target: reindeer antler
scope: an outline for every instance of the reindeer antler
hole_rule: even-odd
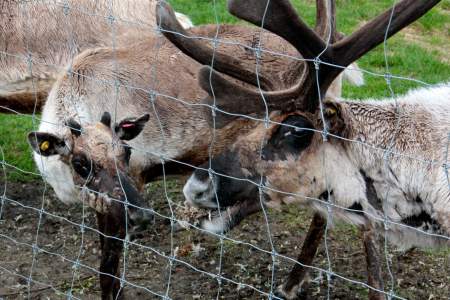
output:
[[[296,71],[299,78],[297,84],[286,90],[271,92],[266,92],[251,90],[229,81],[207,67],[200,69],[200,86],[211,95],[205,102],[211,105],[215,96],[217,107],[229,113],[240,114],[250,114],[266,111],[262,100],[263,96],[269,109],[280,110],[290,110],[296,108],[297,97],[302,94],[305,83],[309,81],[311,86],[315,80],[314,73],[310,74],[310,78],[304,77],[310,73],[303,63]],[[308,35],[317,41],[321,46],[316,48],[312,53],[316,55],[326,49],[328,45],[322,40],[327,40],[330,35],[330,44],[339,38],[335,25],[335,6],[333,1],[327,0],[316,0],[316,28],[317,34],[299,19],[294,9],[288,1],[271,1],[270,6],[266,8],[267,2],[251,1],[246,2],[229,1],[229,11],[239,17],[258,25],[260,25],[264,16],[264,27],[294,43],[296,39],[296,32],[281,32],[275,31],[277,27],[277,20],[281,20],[286,27],[304,28]],[[217,114],[215,118],[215,127],[220,128],[238,117],[227,114]],[[309,57],[298,49],[305,58]],[[234,95],[229,95],[232,90]],[[251,14],[245,14],[248,10]],[[213,72],[211,79],[209,74]],[[261,19],[257,19],[259,14]],[[243,7],[239,8],[242,3]]]
[[[325,41],[327,41],[329,35],[330,37],[330,43],[334,43],[336,40],[342,36],[336,32],[336,20],[335,22],[336,14],[336,9],[334,1],[324,0],[316,0],[316,19],[315,32]]]
[[[226,112],[245,114],[255,113],[260,114],[265,111],[262,98],[266,100],[268,108],[287,111],[295,109],[313,112],[317,109],[319,101],[319,93],[323,96],[332,82],[344,68],[378,45],[387,37],[391,36],[420,17],[437,4],[441,0],[402,0],[393,7],[372,20],[349,36],[339,41],[335,42],[337,34],[335,28],[335,7],[334,0],[316,0],[316,31],[312,30],[299,17],[297,13],[288,0],[229,0],[228,6],[230,13],[249,22],[262,27],[282,37],[294,46],[306,61],[307,68],[298,69],[298,82],[289,89],[271,92],[253,90],[246,88],[228,80],[209,68],[202,68],[200,72],[200,85],[211,95],[205,102],[212,104],[214,94],[216,106]],[[215,65],[214,69],[246,82],[240,64],[232,61],[228,66],[225,61]],[[219,114],[216,117],[216,126],[221,127],[236,117]],[[320,64],[317,72],[315,67],[318,62],[317,58],[329,64]],[[325,42],[328,34],[331,34],[330,45]],[[186,53],[200,61],[199,56]],[[199,48],[191,48],[192,53]],[[331,67],[338,64],[341,68]],[[224,60],[230,59],[223,56]],[[256,78],[252,77],[251,82]]]
[[[163,29],[162,33],[167,38],[184,53],[191,57],[203,65],[211,65],[214,55],[214,68],[218,71],[231,76],[256,87],[259,79],[261,87],[266,90],[272,89],[271,79],[265,78],[262,74],[258,74],[258,79],[255,72],[250,70],[244,66],[243,62],[229,55],[216,51],[206,43],[201,41],[197,38],[190,35],[181,25],[177,19],[173,10],[169,4],[161,1],[156,7],[156,18],[158,26]]]
[[[245,20],[258,26],[262,26],[266,29],[282,37],[294,46],[302,55],[306,59],[312,59],[324,50],[326,45],[320,37],[300,19],[297,13],[288,0],[229,0],[228,7],[230,13],[239,18]]]
[[[290,4],[288,0],[229,0],[229,6],[230,12],[238,17],[260,26],[264,18],[264,27],[274,33],[281,36],[291,43],[305,59],[315,59],[319,53],[322,61],[345,67],[378,45],[384,40],[392,12],[392,17],[387,35],[389,37],[417,19],[438,3],[441,0],[403,0],[365,25],[348,37],[327,47],[323,40],[303,22]],[[302,81],[297,100],[297,108],[313,112],[317,109],[318,99],[315,69],[312,61],[309,60],[307,74],[301,74]],[[336,68],[322,64],[318,73],[320,93],[324,94],[332,82],[344,68]],[[322,31],[323,25],[320,25],[320,16],[324,14],[324,9],[334,10],[334,1],[330,0],[318,1],[317,6],[318,31]],[[334,30],[334,11],[331,15],[331,30]],[[222,106],[222,109],[227,110],[228,106]],[[286,107],[292,107],[289,102]],[[271,105],[280,107],[283,105],[275,105]]]

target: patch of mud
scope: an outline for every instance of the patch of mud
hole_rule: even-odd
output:
[[[279,257],[272,264],[271,247],[262,214],[252,216],[226,236],[255,246],[238,244],[193,230],[171,232],[169,203],[164,194],[163,182],[148,185],[146,198],[158,213],[167,217],[157,217],[154,224],[130,245],[126,258],[125,269],[125,294],[128,299],[158,299],[167,292],[171,299],[215,299],[219,292],[219,299],[268,299],[257,291],[269,293],[272,286],[277,287],[289,273],[292,263]],[[0,299],[64,299],[70,289],[75,297],[83,299],[98,299],[100,295],[96,270],[99,263],[99,244],[93,211],[80,205],[67,206],[56,200],[52,191],[41,182],[23,184],[8,182],[6,197],[3,201],[0,228]],[[393,289],[397,295],[410,299],[450,299],[450,251],[424,251],[414,250],[404,253],[390,250],[387,255],[393,275]],[[335,273],[353,280],[365,282],[366,275],[364,254],[358,231],[350,226],[339,225],[329,233],[327,239],[331,263],[329,267],[324,245],[320,248],[318,257],[314,261],[314,266],[326,269],[330,267]],[[273,242],[277,253],[294,258],[298,255],[300,246],[309,224],[310,215],[290,206],[278,212],[270,211],[268,215]],[[332,276],[329,285],[325,274],[313,270],[311,277],[316,280],[308,286],[303,299],[326,299],[329,286],[330,299],[367,299],[367,291],[364,287]],[[166,186],[172,204],[181,203],[181,181],[168,181]],[[386,288],[391,288],[391,278],[384,263],[383,268]],[[220,273],[224,277],[240,284],[222,279],[220,283],[215,275]],[[82,235],[80,224],[84,221],[86,227]],[[41,250],[33,252],[33,243]],[[4,185],[0,180],[0,196]],[[255,247],[266,250],[267,252],[258,251]]]

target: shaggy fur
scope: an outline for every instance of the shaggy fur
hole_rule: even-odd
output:
[[[300,152],[280,155],[285,149],[280,147],[278,155],[270,159],[260,159],[261,140],[270,141],[279,125],[273,125],[267,129],[262,125],[245,136],[240,137],[231,148],[231,155],[221,159],[238,160],[240,167],[254,177],[261,175],[265,178],[267,205],[278,206],[283,203],[296,203],[315,209],[328,217],[327,200],[343,209],[333,207],[331,211],[334,217],[365,228],[373,227],[384,233],[384,218],[388,219],[387,230],[389,239],[401,248],[450,245],[449,239],[434,236],[390,222],[407,225],[431,234],[450,236],[450,194],[449,182],[443,167],[447,162],[448,133],[450,126],[450,83],[414,90],[396,99],[389,99],[358,101],[342,100],[328,100],[324,107],[337,109],[336,114],[326,115],[327,124],[331,133],[344,138],[330,136],[325,143],[321,132],[316,132],[307,148]],[[311,120],[315,129],[320,131],[323,127],[319,112],[315,115],[300,113],[307,119]],[[273,121],[283,122],[287,115],[272,116]]]

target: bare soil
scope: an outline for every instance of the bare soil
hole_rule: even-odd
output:
[[[158,217],[150,229],[134,239],[127,252],[125,267],[125,294],[128,299],[161,299],[155,294],[164,295],[167,289],[171,299],[215,299],[218,294],[219,299],[268,299],[256,290],[270,293],[272,282],[272,271],[274,267],[274,288],[284,281],[293,264],[287,260],[277,256],[272,263],[271,248],[263,213],[249,218],[226,236],[269,251],[265,253],[251,246],[239,244],[194,230],[171,232],[171,225],[167,218]],[[0,299],[54,299],[67,298],[67,291],[72,290],[73,296],[83,299],[98,299],[100,295],[96,270],[99,263],[99,245],[94,215],[91,209],[85,208],[84,215],[82,205],[67,206],[58,201],[50,188],[46,188],[42,180],[25,184],[7,182],[6,197],[3,201],[0,225]],[[384,260],[385,285],[388,289],[392,287],[396,295],[409,299],[450,299],[450,250],[435,251],[414,249],[405,253],[389,248],[385,257],[389,257],[392,280]],[[336,274],[355,281],[365,282],[366,275],[364,254],[358,231],[353,227],[339,224],[327,233],[327,241],[330,267],[323,242],[313,266],[325,269],[330,268]],[[269,211],[268,216],[273,244],[277,253],[293,258],[297,256],[309,224],[311,215],[288,205],[280,211]],[[367,288],[332,275],[329,283],[325,273],[314,270],[310,276],[314,279],[305,290],[301,299],[327,299],[327,292],[330,299],[367,299]],[[169,207],[163,188],[163,181],[149,185],[146,197],[157,212],[170,217]],[[172,180],[167,182],[168,196],[175,202],[182,201],[180,181]],[[240,284],[223,279],[220,284],[214,275],[220,273],[224,277]],[[176,250],[176,258],[170,265],[171,249]],[[0,197],[3,193],[5,180],[0,178]],[[83,234],[79,225],[84,220],[86,228]],[[33,244],[37,245],[33,255]],[[80,265],[76,268],[77,257]],[[27,280],[32,278],[31,285]]]

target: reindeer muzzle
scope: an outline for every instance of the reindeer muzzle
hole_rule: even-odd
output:
[[[118,220],[122,220],[124,216],[124,212],[125,204],[127,204],[128,210],[128,222],[131,227],[135,227],[144,228],[153,221],[154,216],[151,210],[146,206],[143,198],[137,189],[132,179],[124,173],[119,171],[118,174],[111,174],[104,170],[97,174],[96,178],[89,183],[89,190],[88,195],[89,201],[89,205],[98,212],[115,216]]]
[[[144,228],[148,226],[154,219],[154,215],[151,209],[145,206],[145,202],[143,198],[134,185],[132,180],[126,175],[122,173],[119,173],[120,175],[121,191],[123,191],[122,195],[120,199],[124,202],[129,202],[129,216],[130,222],[132,226],[136,226],[140,228]]]

